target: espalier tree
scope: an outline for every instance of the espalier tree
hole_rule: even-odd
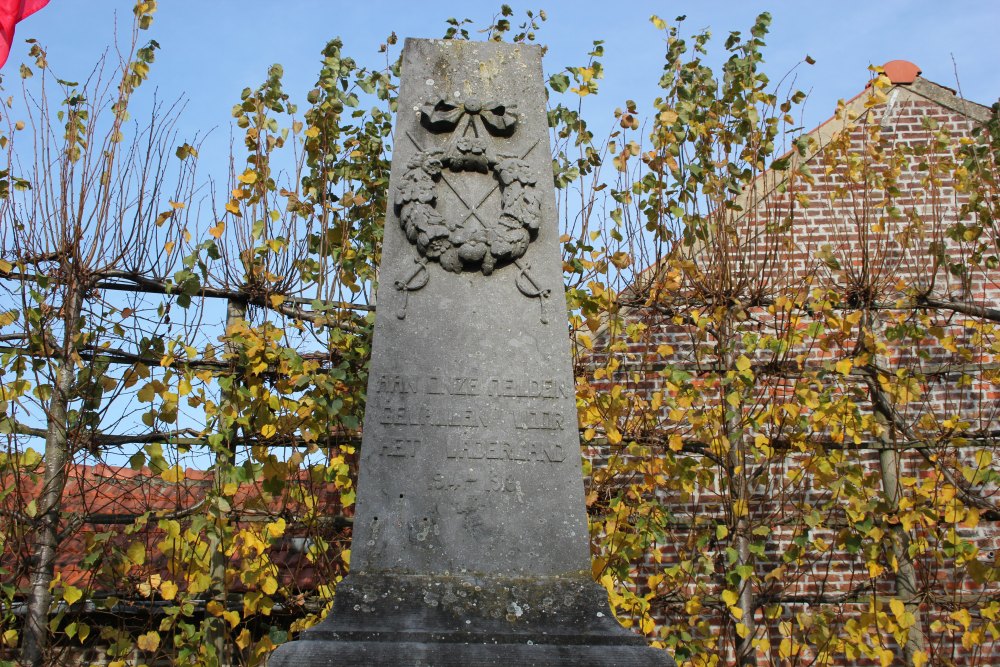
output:
[[[666,38],[664,68],[650,109],[625,100],[604,137],[585,109],[603,77],[604,45],[549,78],[554,177],[562,217],[566,291],[578,364],[577,397],[588,471],[594,577],[607,587],[618,619],[674,653],[679,664],[929,664],[986,655],[998,634],[997,567],[973,540],[978,521],[997,520],[996,403],[981,398],[997,386],[997,309],[970,296],[933,288],[952,280],[972,284],[996,270],[1000,131],[996,117],[967,137],[928,122],[928,141],[900,147],[846,105],[837,111],[841,130],[823,149],[795,130],[800,93],[773,86],[761,67],[770,16],[762,13],[748,34],[729,33],[721,66],[709,65],[710,36],[651,19]],[[174,133],[175,106],[137,113],[158,45],[148,37],[157,3],[136,2],[130,42],[80,84],[57,79],[40,44],[21,71],[26,101],[3,110],[0,228],[0,430],[6,439],[0,509],[3,659],[38,665],[86,662],[85,649],[106,651],[110,664],[260,665],[275,645],[322,617],[348,564],[354,456],[361,416],[388,181],[397,78],[395,34],[386,39],[382,66],[362,67],[333,39],[319,55],[320,72],[302,107],[292,102],[276,64],[235,103],[232,119],[242,140],[207,201],[198,192],[198,141]],[[841,240],[860,256],[820,247],[805,274],[786,262],[801,218],[811,209],[849,206]],[[519,26],[505,5],[484,33],[488,39],[532,41],[546,14],[530,12]],[[927,202],[959,198],[957,215],[907,204],[905,173],[915,166]],[[940,377],[960,388],[976,415],[938,409],[931,396]],[[923,280],[898,287],[896,243],[924,262]],[[293,551],[318,585],[301,590],[282,570]],[[866,572],[851,590],[833,593],[838,561]],[[888,81],[876,71],[867,107],[883,105]],[[445,38],[470,39],[469,21],[448,19]],[[903,346],[921,350],[938,365],[900,363]],[[946,596],[934,578],[961,581],[967,594]],[[809,187],[823,177],[837,180],[820,201]],[[103,461],[99,479],[82,472]]]

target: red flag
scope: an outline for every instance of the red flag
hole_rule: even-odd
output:
[[[6,62],[13,42],[16,24],[45,6],[50,0],[0,0],[0,68]]]

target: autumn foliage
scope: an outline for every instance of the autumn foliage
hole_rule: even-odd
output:
[[[805,95],[771,83],[761,65],[770,16],[762,14],[748,34],[728,34],[721,67],[707,65],[711,37],[652,17],[667,46],[655,104],[646,110],[624,100],[603,137],[585,119],[589,98],[599,93],[604,45],[596,43],[586,62],[549,77],[554,178],[562,219],[567,301],[570,307],[595,578],[607,587],[617,617],[688,665],[995,665],[1000,619],[997,437],[1000,432],[999,313],[1000,122],[992,111],[961,101],[931,105],[873,68],[870,86],[817,132],[801,133],[796,112]],[[395,34],[386,39],[384,65],[362,67],[333,39],[320,54],[320,72],[303,110],[290,100],[277,64],[234,102],[233,122],[241,140],[225,174],[199,175],[199,142],[173,133],[174,107],[135,114],[159,45],[147,40],[157,3],[136,2],[131,42],[80,84],[54,78],[40,44],[19,72],[29,94],[2,110],[0,190],[0,427],[6,446],[0,457],[0,664],[262,665],[274,647],[321,618],[349,564],[354,481],[389,171],[397,74]],[[485,34],[491,39],[533,40],[546,16],[531,13],[516,27],[505,5]],[[469,22],[449,19],[446,38],[469,39]]]

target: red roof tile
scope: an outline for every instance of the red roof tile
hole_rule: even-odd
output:
[[[87,521],[61,541],[57,561],[57,571],[63,582],[94,592],[114,593],[128,597],[138,583],[153,574],[180,581],[168,558],[156,552],[155,545],[165,537],[155,517],[157,513],[172,514],[196,506],[213,486],[212,472],[187,470],[184,479],[177,483],[167,482],[147,468],[140,470],[99,464],[94,466],[71,465],[60,508],[64,516],[86,517]],[[319,571],[323,568],[307,559],[303,546],[315,535],[330,544],[347,538],[342,529],[329,525],[308,527],[292,520],[307,513],[299,488],[315,499],[321,517],[344,514],[335,485],[302,469],[281,494],[268,493],[259,483],[240,483],[231,500],[237,510],[249,510],[249,514],[231,517],[238,529],[279,517],[285,518],[289,523],[285,536],[275,541],[267,550],[281,583],[297,591],[311,590],[328,578]],[[4,498],[4,502],[23,507],[41,492],[41,471],[2,480],[3,485],[18,489]],[[118,559],[113,553],[122,551],[133,541],[146,542],[147,559],[142,567],[131,566],[123,573],[120,566],[104,569],[95,563]],[[27,562],[28,540],[16,545],[10,543],[0,556],[0,560],[13,559],[5,565]],[[154,517],[144,528],[125,530],[134,524],[133,518],[152,511]],[[95,547],[105,555],[89,565],[84,559]],[[110,541],[94,545],[95,535],[113,533]],[[243,586],[236,580],[231,589],[239,589]],[[239,561],[231,561],[231,565],[240,570]]]

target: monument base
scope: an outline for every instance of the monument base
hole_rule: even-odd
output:
[[[269,667],[372,667],[376,666],[425,667],[493,667],[510,665],[548,667],[673,667],[675,663],[666,652],[649,647],[645,639],[626,630],[611,615],[605,590],[585,576],[530,578],[370,574],[351,574],[338,585],[333,611],[325,621],[303,633],[297,640],[278,647],[268,662]]]

